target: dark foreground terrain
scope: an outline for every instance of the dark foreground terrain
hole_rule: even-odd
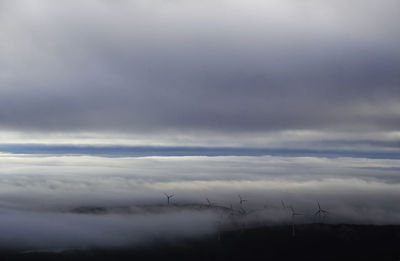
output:
[[[308,224],[296,226],[296,237],[292,236],[291,226],[276,226],[230,231],[204,238],[193,240],[183,240],[175,242],[160,242],[134,248],[124,249],[101,249],[79,250],[67,250],[56,253],[50,252],[28,252],[2,251],[0,255],[1,260],[219,260],[347,260],[400,260],[400,226],[347,225]]]

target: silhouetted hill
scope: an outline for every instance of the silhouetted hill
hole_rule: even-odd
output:
[[[292,237],[292,226],[274,226],[228,231],[204,238],[196,239],[181,240],[174,242],[159,242],[128,249],[105,249],[69,250],[50,252],[43,251],[22,253],[8,252],[2,252],[2,260],[219,260],[336,260],[400,260],[400,226],[391,225],[379,226],[375,225],[325,224],[305,224],[296,226],[296,236]]]

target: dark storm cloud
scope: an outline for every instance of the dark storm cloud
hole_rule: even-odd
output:
[[[89,1],[84,4],[73,1],[64,1],[56,5],[50,1],[42,0],[34,4],[24,5],[20,2],[3,1],[4,11],[0,13],[1,31],[0,119],[2,129],[68,130],[73,131],[96,130],[141,131],[175,129],[253,131],[295,129],[362,129],[395,130],[399,129],[400,71],[400,38],[397,28],[400,7],[397,1],[384,1],[376,4],[372,1],[354,1],[345,6],[341,1],[323,4],[311,1],[300,4],[290,1],[271,2],[251,1],[245,4],[235,1],[200,2],[194,1],[154,1],[150,2],[136,1]]]

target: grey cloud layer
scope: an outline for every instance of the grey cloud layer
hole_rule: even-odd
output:
[[[399,126],[400,70],[400,37],[397,28],[400,7],[398,1],[362,1],[321,3],[317,1],[307,1],[300,4],[294,1],[237,1],[87,1],[83,4],[77,1],[63,1],[56,3],[44,0],[28,4],[18,1],[2,1],[0,65],[0,120],[2,129],[68,130],[73,131],[90,130],[142,131],[175,129],[257,131],[291,129],[360,129],[397,130]]]
[[[10,155],[1,157],[0,161],[3,167],[0,179],[2,185],[1,198],[1,205],[18,208],[53,208],[62,209],[78,205],[113,205],[120,206],[147,203],[164,203],[163,191],[176,194],[175,200],[179,203],[192,202],[202,202],[205,197],[210,197],[222,204],[235,204],[238,192],[251,198],[250,204],[262,205],[267,203],[274,204],[283,198],[309,200],[317,197],[326,199],[339,205],[355,201],[361,195],[366,198],[360,201],[367,205],[371,202],[379,201],[386,196],[396,198],[400,181],[397,170],[400,166],[399,160],[343,158],[334,159],[305,157],[173,157],[115,158],[106,158],[86,156],[71,156],[55,157]],[[396,206],[388,202],[388,206]]]

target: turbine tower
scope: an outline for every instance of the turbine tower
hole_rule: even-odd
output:
[[[285,201],[281,200],[282,207],[285,209],[287,209],[287,207],[284,202]]]
[[[243,203],[247,202],[247,200],[242,198],[240,194],[238,195],[239,199],[240,207],[240,210],[237,212],[243,216],[244,216],[248,213],[247,212],[243,207]]]
[[[292,236],[295,237],[295,216],[299,216],[304,214],[296,212],[292,206],[288,206],[290,207],[286,207],[289,208],[291,210],[292,222]]]

